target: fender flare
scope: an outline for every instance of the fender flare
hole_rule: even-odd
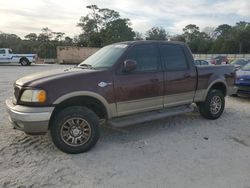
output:
[[[225,95],[227,95],[228,87],[228,86],[225,80],[219,79],[220,80],[215,80],[210,83],[208,88],[207,88],[205,93],[204,98],[205,99],[207,95],[210,90],[214,85],[219,83],[224,85],[226,88]]]
[[[106,110],[109,119],[115,116],[116,112],[116,107],[115,103],[109,104],[106,99],[102,96],[96,93],[89,91],[74,91],[76,92],[67,93],[67,94],[60,97],[53,102],[53,105],[55,105],[59,104],[64,101],[71,98],[76,97],[91,97],[96,99],[101,102],[104,106]]]

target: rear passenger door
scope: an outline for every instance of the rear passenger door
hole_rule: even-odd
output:
[[[183,46],[178,44],[160,44],[160,48],[162,60],[165,71],[164,78],[165,78],[164,89],[164,107],[167,107],[192,103],[195,92],[196,86],[196,72],[195,67],[191,65],[191,64],[186,57],[186,52]]]

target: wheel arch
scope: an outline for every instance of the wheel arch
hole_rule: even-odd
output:
[[[196,91],[195,97],[194,98],[194,102],[199,103],[205,101],[208,94],[212,89],[217,89],[222,91],[224,95],[225,96],[226,96],[228,92],[228,88],[227,83],[223,80],[219,80],[217,79],[210,83],[208,87],[207,88],[207,89],[200,90]]]
[[[22,60],[25,60],[29,62],[29,59],[26,57],[22,57],[19,59],[19,63],[21,63]]]
[[[115,112],[116,112],[115,104],[109,104],[104,97],[96,93],[87,91],[79,91],[75,92],[69,93],[60,97],[52,103],[55,107],[55,109],[52,114],[58,110],[64,108],[68,106],[79,105],[88,107],[93,111],[100,117],[103,118],[108,119],[113,117]],[[102,112],[98,112],[98,110],[100,111]]]
[[[225,97],[227,95],[227,91],[228,89],[226,81],[222,80],[216,80],[211,83],[210,84],[206,91],[206,97],[207,95],[208,94],[210,90],[215,89],[222,91]]]

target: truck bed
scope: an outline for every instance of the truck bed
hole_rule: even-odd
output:
[[[229,95],[233,94],[236,89],[234,88],[235,76],[235,67],[232,65],[219,65],[215,66],[213,65],[210,65],[206,66],[196,66],[197,78],[197,86],[194,99],[194,102],[197,102],[204,101],[207,95],[207,93],[211,88],[212,84],[213,86],[217,79],[221,80],[222,85],[218,84],[217,83],[217,87],[219,87],[219,89],[223,89],[221,87],[226,86],[224,85],[228,86],[225,90],[225,95]]]

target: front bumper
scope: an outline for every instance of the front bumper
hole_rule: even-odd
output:
[[[240,94],[246,95],[250,95],[250,84],[249,86],[247,85],[237,85],[238,88],[237,93]]]
[[[13,126],[17,129],[25,132],[29,134],[37,134],[44,133],[48,131],[49,121],[52,113],[54,109],[54,107],[30,107],[19,105],[14,105],[11,98],[6,100],[6,102],[7,110],[9,115],[9,119]]]

